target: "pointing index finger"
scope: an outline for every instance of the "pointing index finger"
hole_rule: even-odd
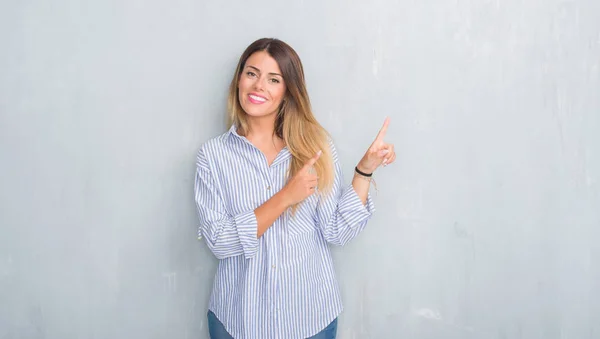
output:
[[[315,156],[308,160],[306,164],[305,163],[305,168],[308,168],[314,165],[319,158],[321,156],[322,152],[320,149]]]
[[[385,121],[376,138],[376,140],[378,140],[382,141],[384,138],[386,134],[390,119],[389,117],[386,117]]]

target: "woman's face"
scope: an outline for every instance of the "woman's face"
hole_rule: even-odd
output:
[[[245,112],[250,116],[255,117],[263,117],[271,115],[276,115],[286,92],[286,87],[278,63],[265,51],[254,52],[247,60],[240,75],[238,86],[238,92],[240,104]]]

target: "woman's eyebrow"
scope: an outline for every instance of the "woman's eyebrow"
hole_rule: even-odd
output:
[[[247,65],[249,66],[245,66],[251,68],[255,70],[260,73],[262,71],[256,67],[251,65]],[[277,73],[272,72],[268,74],[273,75],[274,75],[282,77],[282,75]]]

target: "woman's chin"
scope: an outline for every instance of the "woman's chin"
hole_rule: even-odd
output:
[[[250,108],[252,109],[246,109],[244,110],[246,114],[250,117],[257,118],[262,118],[274,115],[274,113],[273,112],[269,112],[261,109],[254,109]]]

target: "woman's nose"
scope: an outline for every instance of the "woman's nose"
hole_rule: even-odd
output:
[[[254,83],[254,88],[257,90],[263,90],[264,88],[264,79],[262,78],[257,78],[257,79]]]

